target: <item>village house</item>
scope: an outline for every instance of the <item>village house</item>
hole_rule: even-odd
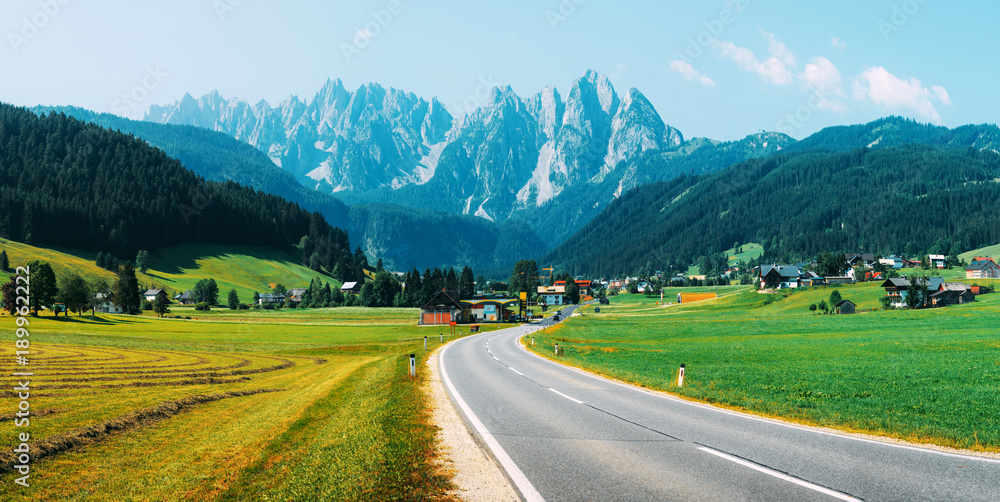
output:
[[[192,290],[187,290],[182,293],[180,293],[173,298],[178,304],[183,305],[189,305],[194,303],[194,294]]]
[[[356,295],[359,294],[363,285],[363,282],[345,282],[342,286],[340,290],[345,294],[350,292]]]
[[[462,318],[467,322],[496,322],[509,321],[515,314],[520,305],[518,299],[498,299],[480,298],[472,300],[461,300],[463,312]]]
[[[286,296],[281,294],[276,295],[269,293],[265,293],[260,295],[259,294],[258,304],[262,306],[268,304],[280,304],[284,303]]]
[[[873,267],[876,262],[876,259],[873,253],[849,253],[845,254],[846,263],[851,267],[856,267],[860,266],[869,269]]]
[[[308,291],[308,288],[297,288],[287,291],[291,301],[297,303],[301,303],[303,298],[302,297],[305,292]]]
[[[937,255],[931,254],[928,258],[930,262],[930,267],[938,269],[942,269],[946,268],[947,260],[944,255]]]
[[[150,289],[145,292],[142,295],[145,300],[150,302],[155,301],[156,297],[162,290],[158,289]]]
[[[966,268],[966,279],[977,279],[1000,278],[1000,267],[990,259],[974,261]]]
[[[95,300],[94,311],[96,312],[112,314],[123,314],[123,309],[112,301],[112,295],[109,293],[97,293],[95,296]]]
[[[886,290],[886,294],[890,300],[890,306],[894,308],[903,308],[906,306],[907,288],[909,288],[911,284],[908,280],[900,278],[889,278],[880,286]]]
[[[540,301],[547,305],[561,305],[565,304],[565,285],[555,285],[551,286],[539,286],[537,289],[537,293],[540,297]]]
[[[790,265],[761,265],[759,269],[759,275],[760,289],[777,289],[796,288],[801,287],[801,274],[798,267]]]
[[[928,302],[930,306],[939,307],[943,307],[948,305],[969,303],[975,301],[975,294],[978,287],[972,286],[962,283],[941,283],[939,287],[929,294]]]

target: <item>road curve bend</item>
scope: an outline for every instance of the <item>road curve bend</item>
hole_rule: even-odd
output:
[[[517,339],[552,322],[547,321],[471,336],[452,342],[440,352],[438,362],[445,388],[475,434],[491,451],[526,500],[607,500],[802,501],[810,500],[1000,501],[1000,460],[868,440],[784,423],[685,401],[616,382],[558,364],[522,349]],[[570,315],[574,307],[565,308],[562,316]]]

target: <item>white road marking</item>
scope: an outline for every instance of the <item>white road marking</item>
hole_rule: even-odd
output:
[[[894,443],[858,437],[820,430],[745,413],[728,410],[701,403],[689,401],[672,396],[662,394],[610,379],[556,362],[533,352],[520,345],[521,350],[528,354],[553,365],[588,377],[597,380],[662,399],[715,412],[811,433],[860,442],[948,457],[992,463],[1000,463],[1000,459],[942,451],[933,449]]]
[[[452,345],[448,344],[439,354],[439,367],[442,379],[445,383],[451,394],[470,422],[483,439],[519,490],[526,501],[535,502],[544,502],[544,499],[510,457],[462,398],[448,376],[444,362],[444,355]]]
[[[508,368],[519,375],[524,376],[524,374],[515,369],[511,367]]]
[[[826,488],[761,466],[707,447],[699,447],[698,449],[729,461],[742,465],[771,476],[824,494],[835,498],[839,500],[853,501],[858,499],[843,493]]]
[[[567,399],[575,402],[579,404],[585,404],[581,401],[566,395],[554,389],[550,388],[548,389],[551,391]]]

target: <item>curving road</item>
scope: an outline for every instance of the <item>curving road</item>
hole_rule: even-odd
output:
[[[878,442],[823,432],[732,412],[655,394],[578,371],[529,353],[517,344],[517,338],[540,327],[536,324],[472,336],[453,342],[440,352],[439,367],[448,392],[477,436],[488,446],[526,500],[614,500],[799,501],[811,500],[962,501],[1000,501],[1000,461]],[[566,317],[574,307],[563,309]]]

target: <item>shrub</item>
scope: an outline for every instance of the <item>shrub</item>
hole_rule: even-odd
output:
[[[149,311],[153,310],[153,303],[147,300],[143,300],[141,306],[142,310],[147,311]]]
[[[207,302],[200,302],[195,305],[195,310],[200,311],[207,311],[212,310]]]

